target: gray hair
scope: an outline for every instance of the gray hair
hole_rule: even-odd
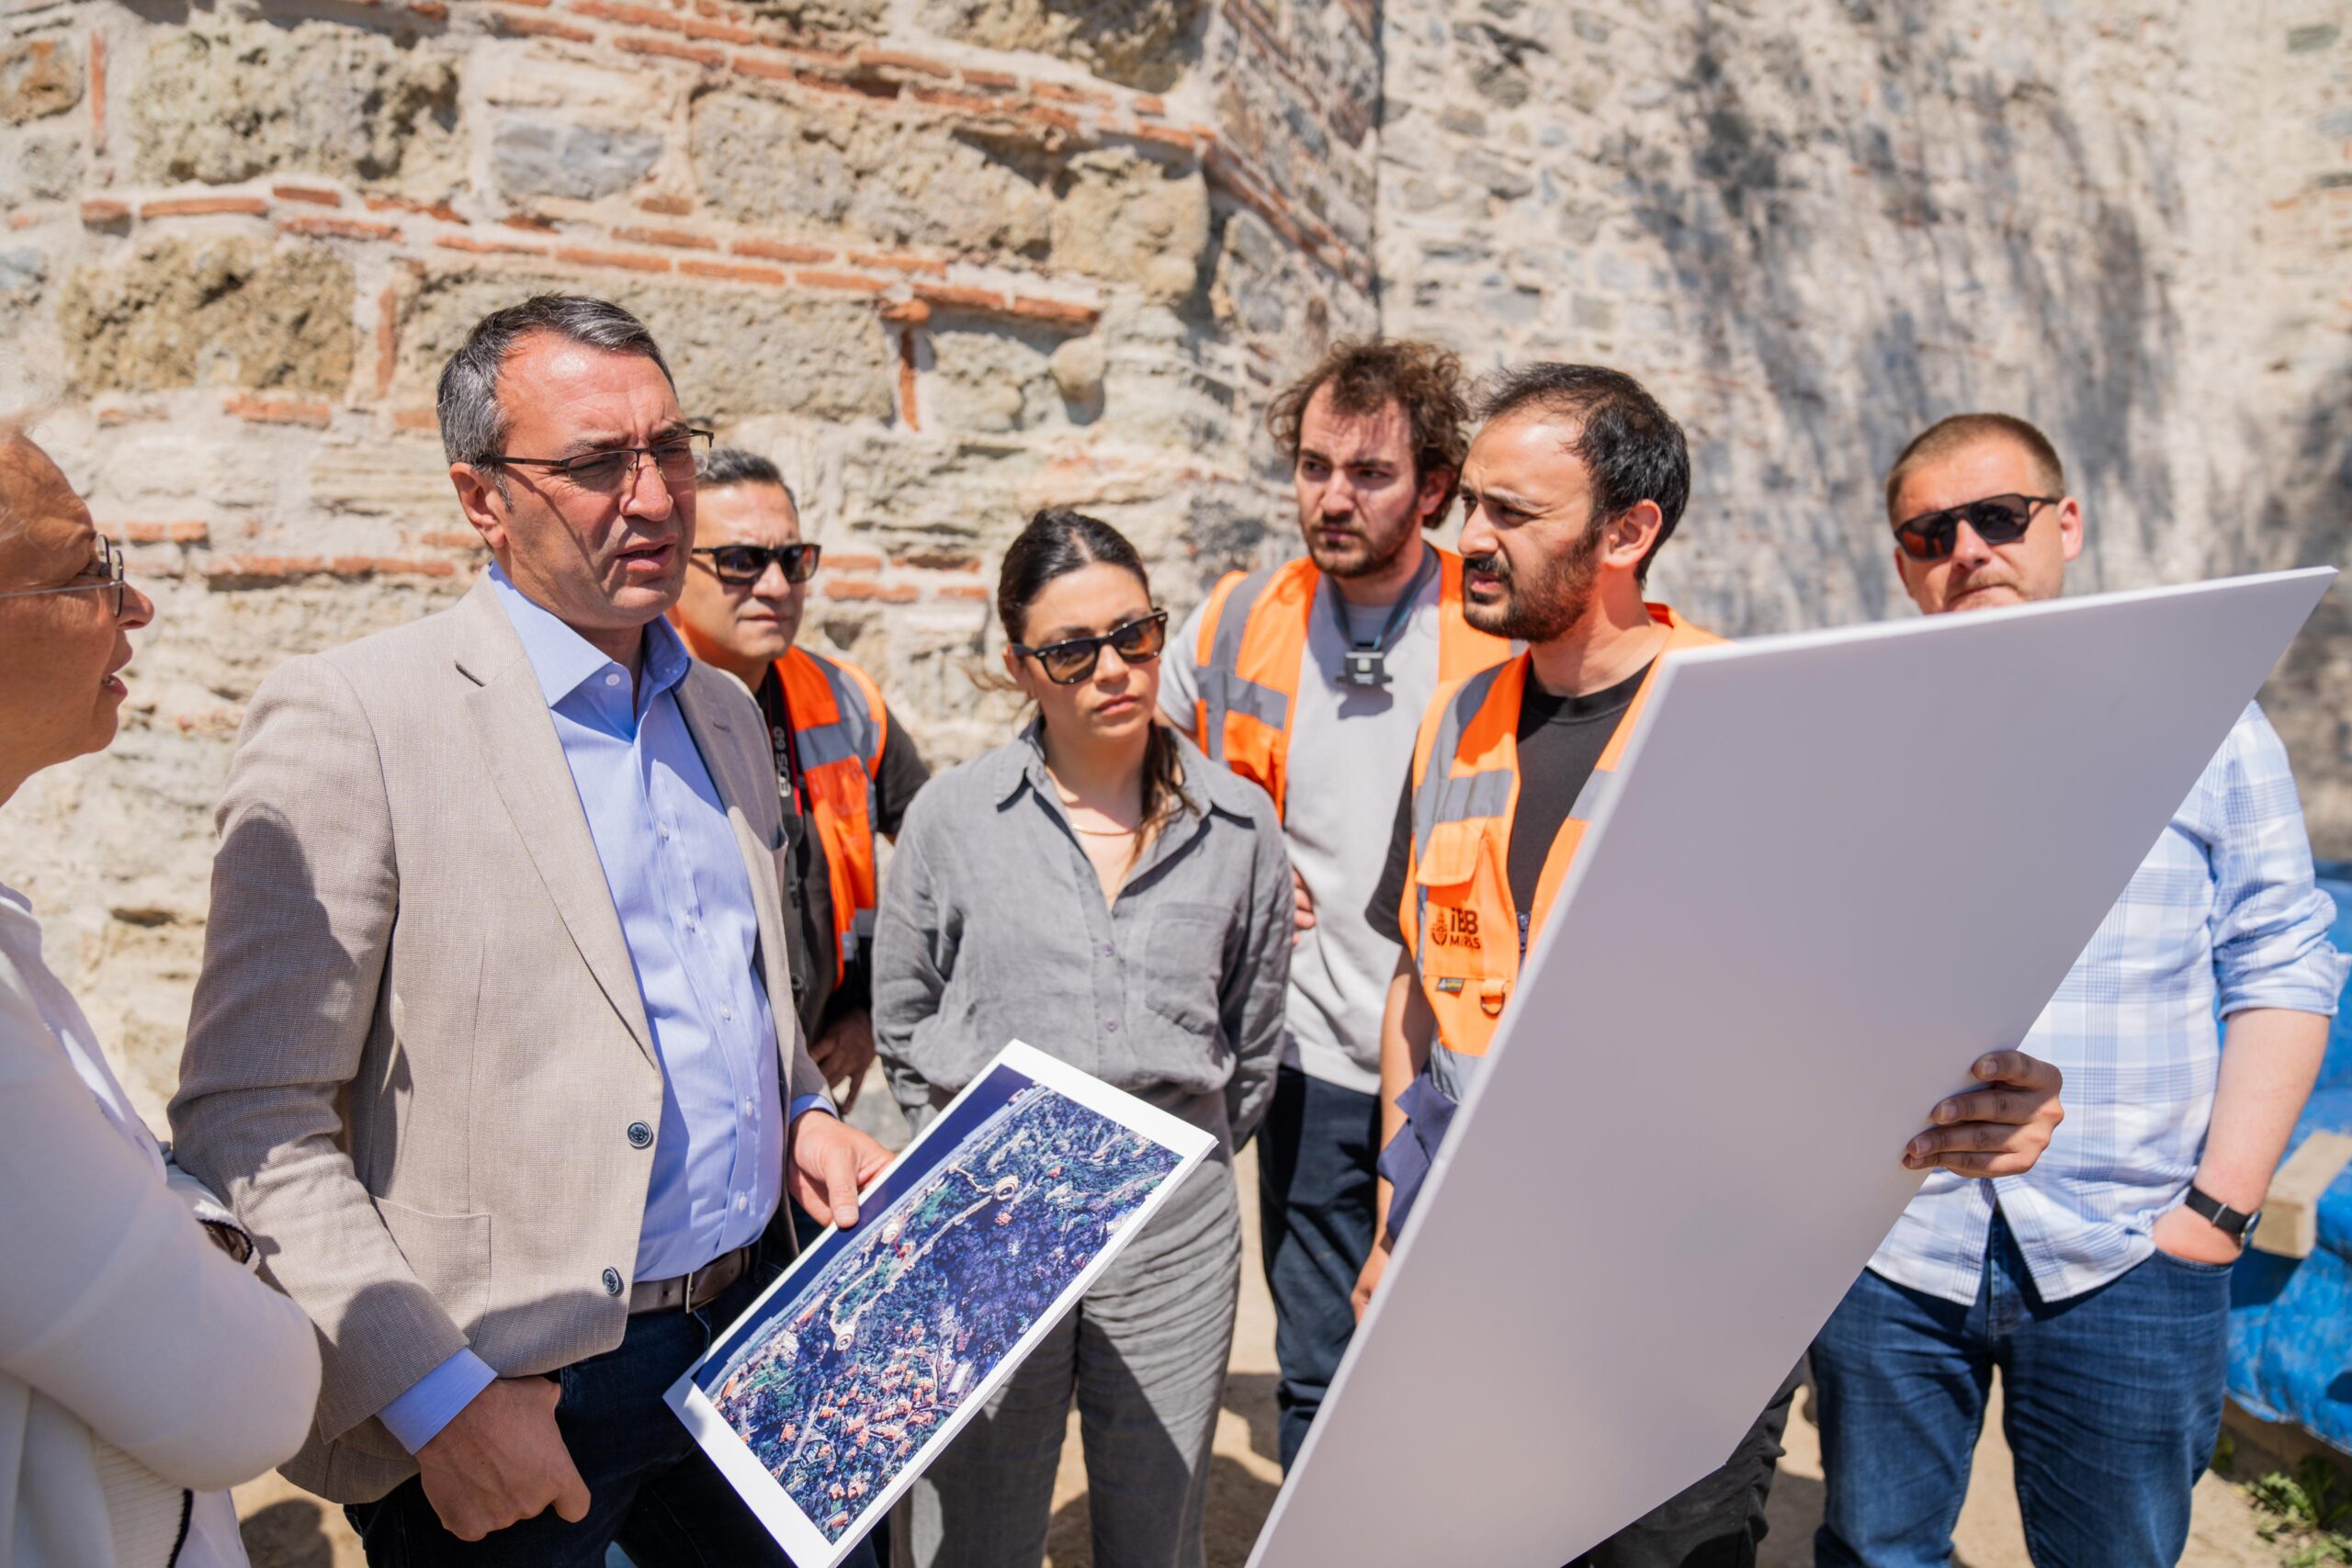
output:
[[[450,463],[482,465],[501,456],[511,423],[499,398],[499,380],[505,359],[526,336],[546,332],[583,346],[649,358],[675,385],[661,349],[642,321],[619,305],[590,297],[542,294],[482,317],[445,366],[438,379],[436,407],[446,457]]]
[[[706,491],[747,484],[773,485],[781,491],[797,512],[798,503],[791,487],[785,481],[777,466],[769,458],[739,447],[718,446],[709,453],[697,480],[697,488]]]

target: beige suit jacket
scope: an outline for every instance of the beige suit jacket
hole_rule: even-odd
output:
[[[336,1502],[373,1501],[417,1470],[375,1413],[467,1345],[503,1376],[547,1372],[620,1343],[653,1154],[629,1139],[632,1123],[660,1128],[663,1081],[624,936],[552,719],[526,654],[485,576],[455,609],[274,671],[249,706],[220,808],[208,935],[171,1121],[180,1160],[232,1203],[262,1248],[268,1275],[310,1314],[322,1337],[325,1372],[313,1431],[286,1475]],[[675,693],[751,872],[763,978],[773,1005],[786,1098],[826,1092],[795,1023],[779,890],[785,871],[779,797],[760,714],[738,683],[697,662]]]

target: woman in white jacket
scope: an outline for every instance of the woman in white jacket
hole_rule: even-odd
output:
[[[310,1424],[320,1377],[316,1335],[303,1313],[232,1258],[245,1248],[231,1217],[190,1181],[170,1181],[165,1159],[110,1072],[80,1008],[42,962],[39,928],[24,897],[0,886],[0,1568],[240,1568],[246,1562],[226,1488],[265,1472],[294,1453]],[[128,633],[152,619],[153,604],[121,581],[120,559],[52,462],[22,434],[0,426],[0,805],[38,770],[108,745],[126,689],[116,673],[131,657]]]

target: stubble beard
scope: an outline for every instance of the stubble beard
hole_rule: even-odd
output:
[[[1466,564],[1498,574],[1505,592],[1501,602],[1490,604],[1464,597],[1464,618],[1476,630],[1532,645],[1548,642],[1561,637],[1585,617],[1592,601],[1602,536],[1598,524],[1589,528],[1575,547],[1535,579],[1521,578],[1511,570],[1507,560],[1498,554],[1471,558]]]
[[[1363,536],[1344,549],[1333,550],[1314,538],[1314,524],[1307,528],[1306,547],[1309,558],[1320,572],[1334,579],[1351,580],[1374,576],[1389,570],[1419,533],[1418,524],[1409,520],[1397,525],[1393,536],[1382,537],[1378,530],[1358,520],[1354,525]]]

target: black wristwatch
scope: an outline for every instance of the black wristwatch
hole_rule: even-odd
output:
[[[2252,1238],[2261,1217],[2261,1211],[2246,1212],[2235,1210],[2215,1199],[2192,1184],[2186,1194],[2185,1206],[2234,1240],[2242,1252]]]

